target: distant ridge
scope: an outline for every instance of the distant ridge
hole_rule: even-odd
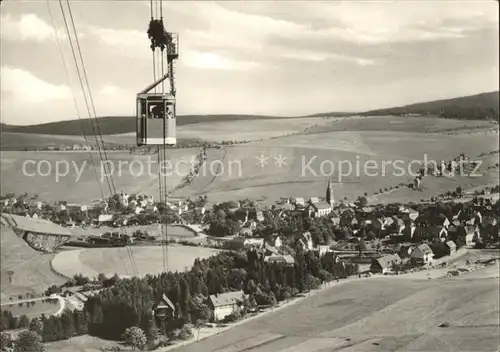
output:
[[[400,115],[411,114],[419,114],[429,116],[435,116],[456,119],[481,120],[499,120],[499,92],[495,91],[468,96],[419,103],[403,106],[373,110],[362,113],[346,112],[327,112],[304,116],[286,117],[259,115],[225,114],[211,115],[190,115],[178,116],[177,121],[178,126],[209,122],[221,122],[239,120],[267,120],[272,119],[320,117],[324,116],[337,117],[349,116],[357,114],[365,116]],[[0,124],[1,132],[8,132],[32,134],[81,136],[81,120],[69,120],[26,126],[19,126]],[[135,132],[136,128],[135,116],[108,116],[98,118],[101,135],[121,134]],[[83,128],[86,135],[94,135],[89,119],[82,119]]]
[[[368,111],[361,115],[366,116],[399,115],[410,114],[432,115],[440,117],[456,119],[479,120],[491,119],[499,121],[499,91],[495,91],[468,96],[419,103],[398,107],[387,108]]]
[[[83,128],[86,135],[94,135],[89,119],[76,120],[71,120],[24,126],[18,126],[2,124],[1,127],[2,132],[9,132],[35,134],[56,135],[81,135],[81,123],[83,123]],[[283,117],[259,115],[243,115],[221,114],[219,115],[186,115],[177,117],[177,126],[209,122],[221,122],[239,120],[262,120],[288,118],[304,118],[304,116],[290,117]],[[104,135],[121,134],[126,133],[135,132],[136,128],[136,120],[135,116],[107,116],[98,118],[100,132]],[[309,118],[314,116],[305,116]]]

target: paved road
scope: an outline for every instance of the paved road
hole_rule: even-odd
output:
[[[495,351],[499,344],[498,307],[498,280],[484,280],[473,285],[457,278],[434,280],[402,280],[395,277],[383,277],[367,280],[352,281],[323,291],[290,307],[270,313],[216,335],[174,350],[178,352],[283,352],[378,351],[413,350],[468,351],[474,350]],[[444,329],[437,326],[448,320],[456,321],[457,325]],[[481,306],[481,301],[497,303],[486,307]],[[473,322],[467,320],[473,313]]]

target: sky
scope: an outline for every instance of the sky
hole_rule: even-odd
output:
[[[163,3],[164,20],[168,31],[180,34],[179,58],[176,69],[177,114],[254,114],[284,116],[296,116],[330,111],[360,111],[499,90],[499,41],[498,1],[372,1],[356,2],[284,1],[236,2],[174,1]],[[5,0],[1,6],[1,110],[3,123],[25,125],[88,117],[59,3],[55,0]],[[150,17],[150,1],[70,1],[97,117],[98,116],[135,115],[135,94],[153,81],[153,66],[149,40],[146,33]]]

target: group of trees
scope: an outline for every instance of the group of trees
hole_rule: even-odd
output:
[[[154,318],[152,310],[163,294],[167,295],[175,307],[175,313],[168,320],[161,333],[171,338],[189,334],[185,327],[198,325],[211,319],[211,312],[207,302],[210,295],[239,290],[243,290],[251,296],[251,303],[261,305],[273,305],[298,293],[316,288],[323,282],[357,273],[357,266],[339,263],[331,254],[321,257],[314,253],[296,253],[294,266],[265,263],[262,257],[252,250],[246,253],[224,252],[204,260],[196,260],[191,270],[187,272],[166,273],[156,276],[149,275],[143,278],[120,279],[115,278],[114,285],[105,289],[89,299],[85,304],[83,311],[66,311],[60,316],[43,317],[31,321],[30,327],[40,323],[39,334],[44,342],[55,341],[86,333],[108,339],[120,340],[129,327],[137,327],[144,331],[146,337],[157,336],[161,323]],[[6,326],[12,328],[9,321]],[[29,325],[24,321],[23,326]]]

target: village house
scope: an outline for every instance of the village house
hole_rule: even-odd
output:
[[[457,250],[457,248],[456,244],[452,241],[446,241],[445,243],[447,250],[447,255],[451,255],[450,256],[455,254]]]
[[[291,197],[290,200],[290,204],[294,205],[294,208],[297,209],[305,207],[305,199],[302,197]]]
[[[237,236],[230,240],[226,241],[225,246],[226,248],[235,250],[239,250],[247,248],[248,249],[254,248],[255,249],[264,247],[264,239],[262,238],[247,238],[239,236]]]
[[[247,238],[247,237],[251,237],[253,235],[253,231],[250,228],[246,227],[242,227],[239,232],[239,236]]]
[[[465,238],[462,242],[466,244],[464,245],[470,246],[474,245],[474,243],[475,239],[479,237],[479,231],[478,227],[470,226],[466,226],[465,231],[466,229]]]
[[[367,207],[362,207],[357,209],[356,212],[358,214],[359,218],[366,218],[373,213],[373,208],[371,207],[365,206]]]
[[[310,197],[309,202],[311,204],[315,204],[320,202],[320,201],[319,197]]]
[[[214,321],[221,321],[241,308],[246,297],[243,291],[239,291],[210,295],[209,300],[209,306],[212,312],[212,317]]]
[[[88,207],[85,205],[77,204],[73,204],[74,203],[70,204],[66,204],[66,209],[70,212],[76,212],[80,211],[84,212],[88,210]]]
[[[36,202],[31,202],[29,205],[29,210],[32,211],[38,211],[42,210],[43,205],[44,204],[40,201]]]
[[[174,315],[175,313],[175,307],[174,305],[168,297],[164,294],[162,294],[162,299],[153,307],[154,315],[159,318],[161,319],[165,317],[169,317]]]
[[[332,252],[332,251],[329,245],[319,245],[317,248],[320,258],[321,257],[328,253]]]
[[[290,255],[272,255],[264,257],[264,262],[267,263],[282,263],[287,265],[292,266],[296,263],[295,262],[294,258]]]
[[[400,206],[396,214],[398,218],[402,219],[403,221],[407,221],[407,222],[411,221],[415,221],[418,217],[419,216],[419,212],[413,209],[406,207]]]
[[[276,233],[273,233],[269,238],[268,244],[273,247],[278,249],[282,246],[283,242],[282,238]]]
[[[330,215],[330,219],[333,225],[335,226],[339,226],[340,222],[340,217],[338,213],[339,212],[333,211],[328,215]]]
[[[432,242],[438,240],[444,243],[447,239],[448,235],[446,228],[442,226],[420,226],[415,229],[413,237],[414,237],[420,241],[428,241]]]
[[[414,246],[413,245],[405,244],[401,244],[399,248],[398,255],[403,259],[412,257],[411,256],[411,254],[414,248]]]
[[[99,214],[98,221],[99,225],[104,226],[112,226],[115,218],[113,214],[101,214],[100,216]]]
[[[393,271],[393,266],[401,264],[401,258],[396,254],[388,254],[378,258],[376,258],[372,259],[372,262],[370,267],[370,271],[373,273],[380,273],[384,274]]]
[[[310,232],[309,231],[305,231],[298,240],[298,244],[302,249],[304,251],[309,251],[314,250],[314,245],[312,240],[312,236]]]
[[[130,195],[129,195],[125,192],[122,191],[120,195],[119,196],[119,200],[120,204],[124,207],[128,207],[128,204]]]
[[[59,212],[66,210],[66,205],[61,202],[59,202],[55,203],[52,207],[54,212],[58,213]]]
[[[417,264],[423,265],[430,264],[434,258],[434,254],[429,245],[425,244],[422,244],[418,246],[412,251],[410,256],[412,261]]]
[[[262,238],[246,238],[244,242],[244,247],[247,248],[255,248],[255,249],[259,248],[259,249],[264,247],[264,239]]]
[[[437,240],[438,238],[441,242],[445,242],[447,240],[448,236],[447,228],[444,226],[432,226],[428,228],[428,232],[429,230],[431,234],[433,240]]]

